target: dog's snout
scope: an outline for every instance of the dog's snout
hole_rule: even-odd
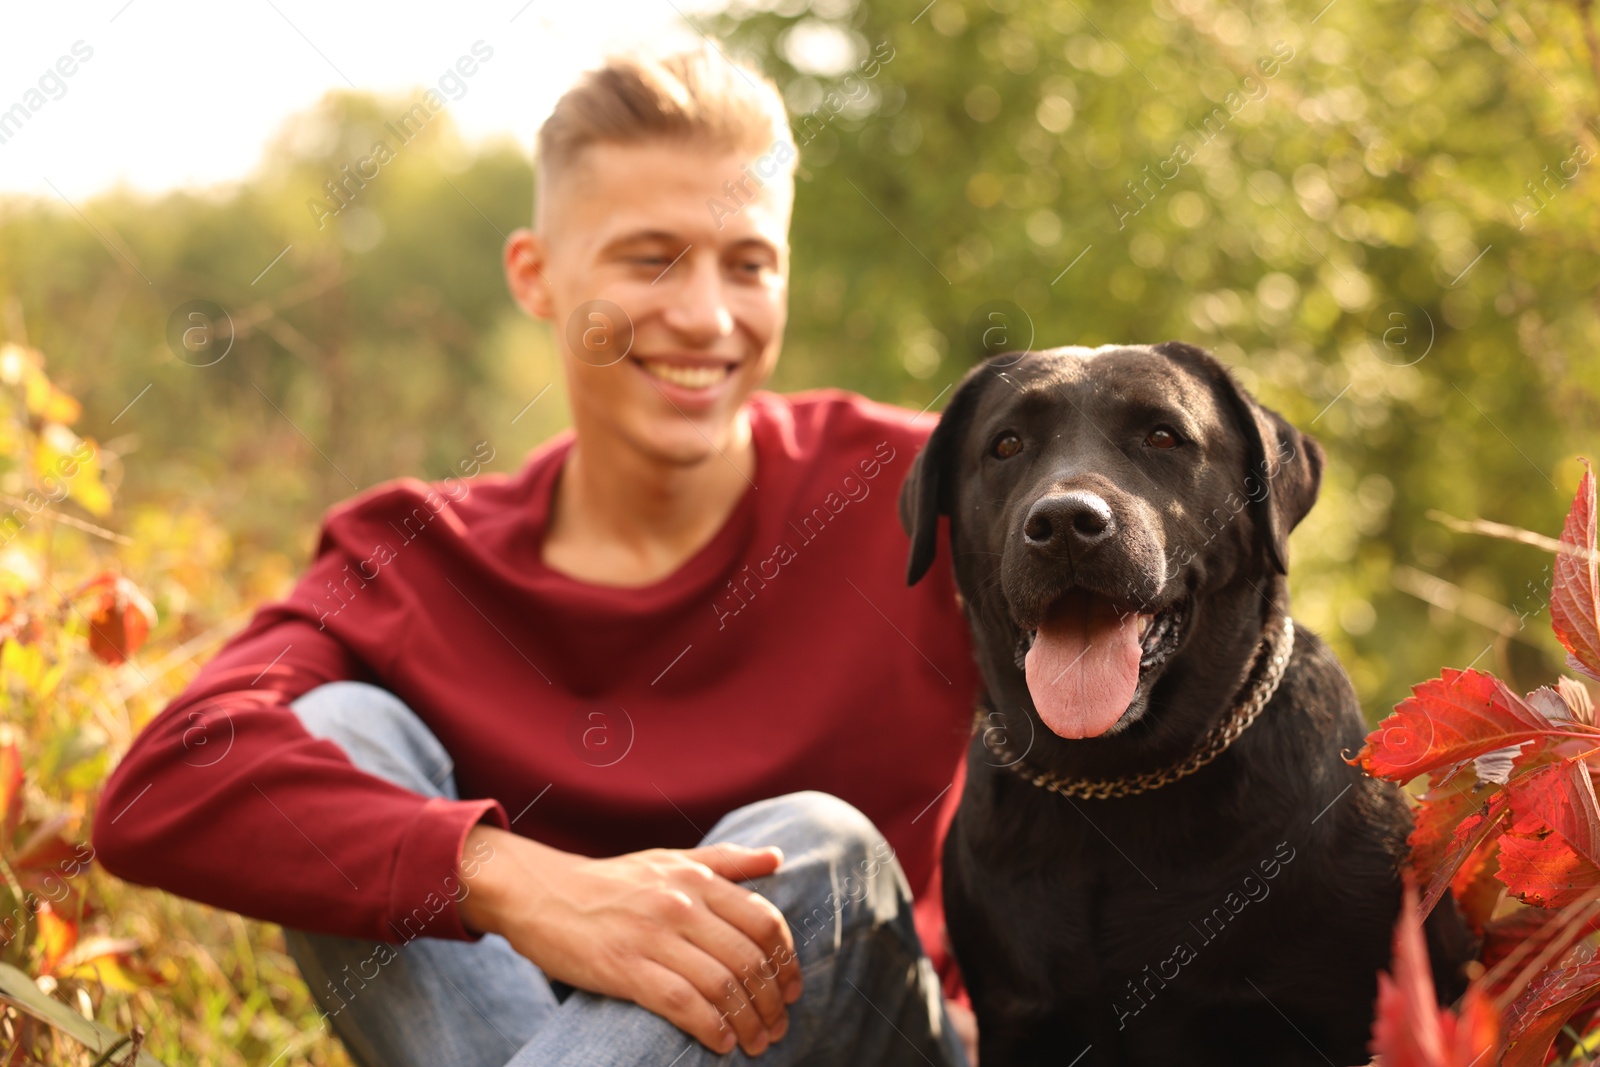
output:
[[[1024,522],[1023,535],[1027,545],[1042,549],[1058,549],[1073,546],[1091,546],[1109,538],[1114,534],[1116,525],[1110,506],[1098,495],[1083,490],[1044,496],[1033,504]]]

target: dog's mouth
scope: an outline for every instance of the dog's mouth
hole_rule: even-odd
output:
[[[1189,613],[1186,599],[1152,612],[1139,612],[1126,604],[1083,589],[1073,589],[1050,603],[1040,615],[1037,628],[1024,629],[1017,653],[1036,709],[1048,728],[1064,738],[1097,737],[1113,730],[1138,699],[1140,690],[1176,650],[1182,639]]]
[[[1187,618],[1187,601],[1179,601],[1161,610],[1140,615],[1141,634],[1140,641],[1141,650],[1140,669],[1141,677],[1163,664],[1173,653],[1181,641]]]

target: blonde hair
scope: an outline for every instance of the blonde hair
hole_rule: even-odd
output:
[[[719,150],[773,154],[784,161],[786,173],[793,170],[795,153],[784,102],[775,85],[752,67],[731,60],[708,42],[697,49],[656,57],[634,53],[611,57],[599,68],[588,72],[562,96],[538,133],[536,152],[538,200],[542,201],[553,179],[570,168],[586,148],[599,143],[633,145],[665,140],[679,140]]]

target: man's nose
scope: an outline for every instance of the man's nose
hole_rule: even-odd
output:
[[[1023,525],[1023,539],[1029,547],[1039,551],[1052,552],[1070,548],[1086,548],[1111,538],[1116,533],[1116,524],[1111,509],[1105,500],[1094,493],[1079,490],[1045,496],[1036,501],[1030,509]]]
[[[699,255],[692,247],[676,264],[669,268],[655,284],[669,287],[665,321],[668,326],[692,344],[704,345],[733,332],[734,321],[726,299],[725,283],[717,256],[709,251]]]

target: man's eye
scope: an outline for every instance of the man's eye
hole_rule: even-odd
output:
[[[1182,439],[1172,428],[1165,426],[1158,426],[1150,431],[1145,440],[1145,444],[1151,447],[1163,450],[1168,450],[1176,448],[1182,443]]]
[[[1004,431],[995,438],[990,447],[990,453],[997,458],[1004,459],[1009,458],[1020,452],[1023,446],[1021,438],[1012,431]]]

